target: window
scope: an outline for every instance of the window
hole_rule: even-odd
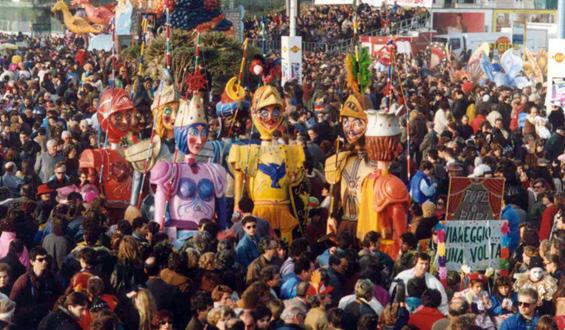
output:
[[[450,39],[450,47],[452,50],[456,50],[461,48],[461,40],[457,38],[455,39]]]

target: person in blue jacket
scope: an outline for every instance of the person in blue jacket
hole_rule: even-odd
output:
[[[508,318],[503,321],[499,329],[500,330],[520,330],[535,329],[539,320],[539,316],[536,311],[538,299],[538,292],[531,288],[521,289],[518,295],[518,311]]]
[[[488,310],[489,315],[494,316],[498,316],[512,313],[517,310],[517,298],[516,293],[512,291],[512,280],[508,277],[498,277],[494,284],[493,294],[490,296],[490,300],[491,304]]]
[[[505,206],[502,210],[501,218],[508,221],[508,225],[510,229],[508,234],[510,239],[509,245],[508,246],[511,253],[516,250],[520,243],[520,218],[516,210],[512,207],[508,201],[509,196],[505,195],[504,198],[504,202]]]
[[[259,257],[258,238],[256,234],[257,228],[257,221],[255,217],[251,216],[246,216],[241,220],[245,233],[243,237],[238,243],[236,247],[236,251],[237,261],[246,269],[252,261]]]
[[[433,171],[433,164],[426,160],[421,162],[420,168],[411,180],[410,183],[410,195],[413,201],[418,204],[422,204],[428,200],[434,200],[436,192],[437,183],[432,182],[431,175]]]

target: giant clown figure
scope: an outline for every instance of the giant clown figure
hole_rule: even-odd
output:
[[[106,134],[110,149],[88,149],[82,152],[79,162],[80,169],[86,172],[90,183],[97,184],[106,199],[106,203],[109,208],[119,210],[124,209],[129,205],[132,183],[132,171],[129,164],[121,154],[119,143],[127,135],[135,124],[136,115],[134,106],[124,89],[108,88],[102,93],[97,110],[97,118],[101,128]]]
[[[273,229],[280,231],[281,237],[289,242],[292,238],[292,231],[299,225],[297,215],[291,213],[291,208],[296,209],[291,190],[293,186],[302,180],[305,155],[301,145],[283,145],[272,142],[273,133],[283,124],[285,104],[276,88],[272,86],[267,85],[257,88],[251,103],[251,114],[254,125],[260,135],[261,145],[232,145],[228,158],[228,162],[234,170],[235,196],[235,205],[246,192],[255,204],[253,214],[269,221]]]
[[[328,158],[325,163],[325,174],[327,182],[339,188],[339,200],[335,201],[331,211],[333,215],[340,207],[342,211],[341,220],[338,228],[334,222],[334,218],[330,218],[328,232],[339,232],[346,231],[350,232],[353,237],[356,236],[359,204],[359,195],[360,185],[363,179],[374,170],[373,166],[369,163],[364,150],[364,136],[367,126],[367,116],[364,111],[362,103],[356,95],[349,95],[340,111],[340,117],[344,134],[347,141],[350,145],[354,147],[354,151],[342,151],[335,155]]]
[[[226,228],[226,208],[225,201],[226,171],[220,164],[197,162],[196,157],[200,152],[206,142],[208,134],[208,125],[204,113],[204,107],[202,97],[196,93],[188,104],[185,100],[181,100],[174,124],[175,143],[179,151],[186,155],[185,162],[180,163],[165,161],[158,162],[151,171],[151,183],[156,185],[154,218],[174,241],[177,248],[181,248],[185,241],[193,235],[202,219],[215,219],[221,229]]]
[[[368,155],[371,160],[377,163],[377,168],[362,181],[361,188],[361,195],[357,233],[357,237],[362,239],[367,232],[374,230],[381,234],[381,250],[396,260],[400,247],[400,236],[407,231],[407,216],[410,203],[410,196],[404,183],[397,177],[389,173],[389,168],[392,161],[398,156],[401,130],[398,119],[402,107],[398,108],[396,102],[392,107],[379,110],[367,110],[368,124],[365,136]]]

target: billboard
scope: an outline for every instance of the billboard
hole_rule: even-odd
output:
[[[548,67],[547,88],[548,92],[546,98],[546,105],[553,104],[558,105],[562,107],[565,106],[565,39],[549,39],[548,54]]]
[[[422,7],[431,8],[433,3],[433,0],[387,0],[387,4],[392,5],[396,4],[401,7]]]
[[[401,7],[424,7],[431,8],[434,0],[362,0],[358,3],[365,3],[371,6],[380,7],[383,1],[387,1],[387,4],[392,5],[396,4]],[[315,0],[314,3],[316,5],[353,5],[355,0]]]
[[[501,32],[503,28],[512,28],[513,22],[524,22],[528,23],[532,22],[539,23],[556,23],[557,19],[557,10],[523,10],[515,9],[513,10],[494,10],[493,17],[493,32]]]
[[[355,0],[315,0],[314,3],[316,5],[352,5],[354,1]]]
[[[370,55],[375,58],[380,58],[382,54],[386,52],[386,45],[390,38],[383,36],[360,36],[359,41],[362,47],[368,49]],[[412,55],[412,44],[414,40],[412,37],[398,37],[394,39],[396,45],[398,54]]]
[[[474,32],[489,32],[485,30],[485,14],[482,12],[433,12],[433,29],[439,32],[438,34],[473,33]]]

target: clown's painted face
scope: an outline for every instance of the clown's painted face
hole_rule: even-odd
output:
[[[352,144],[356,142],[363,136],[365,132],[367,127],[367,123],[363,120],[358,118],[350,117],[344,117],[342,123],[345,136],[348,142]]]
[[[187,139],[189,152],[194,155],[198,155],[206,142],[208,134],[208,129],[207,125],[200,123],[191,125],[188,129],[188,135]]]
[[[110,116],[110,125],[117,131],[125,135],[127,134],[130,129],[134,119],[135,114],[133,108],[132,110],[120,111],[116,112]]]
[[[265,107],[258,110],[255,115],[255,124],[259,127],[257,127],[260,132],[262,131],[270,136],[281,124],[283,120],[282,112],[279,106],[275,105],[270,105]]]
[[[540,281],[544,276],[544,269],[540,267],[535,267],[530,270],[530,276],[529,276],[531,281],[536,282]]]
[[[164,127],[168,130],[172,130],[176,117],[176,113],[178,105],[176,104],[167,104],[164,108],[162,114],[162,122]]]

